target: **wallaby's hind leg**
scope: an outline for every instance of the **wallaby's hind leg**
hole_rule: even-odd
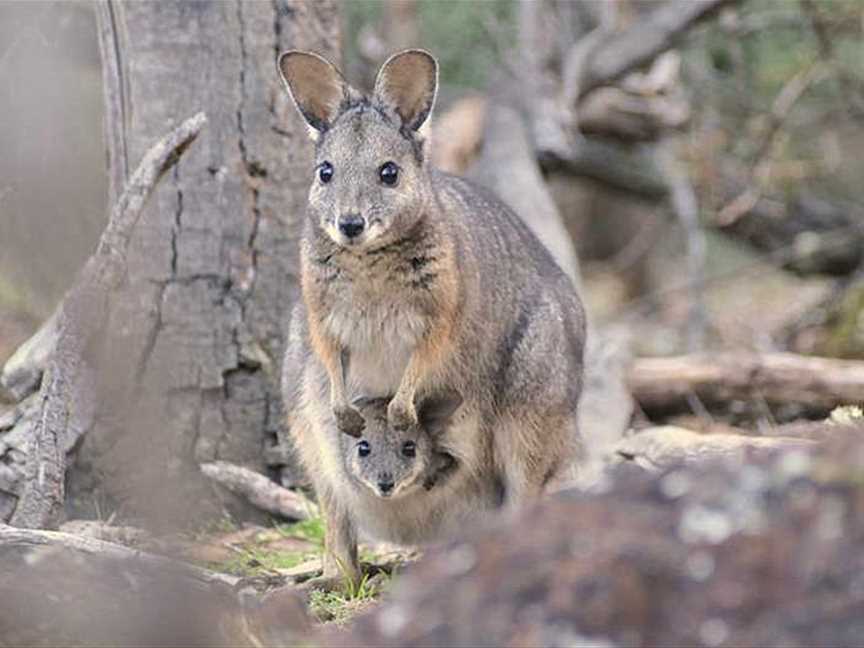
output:
[[[504,496],[505,509],[514,509],[539,499],[550,481],[559,471],[571,465],[575,457],[577,436],[575,415],[569,416],[532,417],[528,415],[512,417],[496,427],[494,432],[497,461],[503,477],[505,491]]]
[[[356,531],[348,514],[335,502],[323,493],[319,497],[325,524],[325,549],[323,559],[323,576],[319,579],[314,579],[308,584],[312,587],[322,589],[336,589],[346,586],[352,590],[360,581],[360,568],[358,559]]]

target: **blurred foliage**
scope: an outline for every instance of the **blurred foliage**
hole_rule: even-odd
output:
[[[765,156],[770,162],[768,178],[756,179],[770,190],[795,193],[802,182],[848,198],[860,193],[860,178],[864,172],[864,161],[858,153],[864,143],[864,8],[862,0],[834,0],[809,4],[782,0],[749,1],[701,29],[698,37],[690,39],[684,59],[688,83],[696,98],[697,120],[694,135],[704,147],[709,133],[710,159],[726,153],[746,165],[753,164],[763,136],[770,127],[771,106],[790,81],[815,64],[822,69],[784,118]],[[828,52],[818,38],[820,28],[828,43]]]
[[[417,0],[417,13],[420,41],[416,45],[432,51],[441,62],[441,83],[450,86],[484,89],[488,76],[501,59],[500,47],[514,45],[516,36],[515,14],[517,5],[516,0]],[[353,0],[343,4],[343,13],[345,41],[344,56],[350,61],[361,57],[357,39],[365,27],[378,28],[389,5],[382,0]]]

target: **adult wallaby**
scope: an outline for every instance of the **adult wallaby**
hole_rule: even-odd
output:
[[[581,388],[585,324],[582,306],[572,283],[519,218],[495,198],[462,179],[436,171],[428,162],[427,129],[437,90],[437,61],[425,51],[409,50],[392,56],[380,69],[371,98],[354,90],[331,63],[313,53],[289,51],[277,63],[287,88],[315,140],[315,165],[301,250],[302,305],[296,312],[285,366],[286,402],[297,404],[290,413],[291,432],[329,520],[329,509],[342,506],[328,481],[341,460],[334,437],[336,427],[357,437],[365,420],[349,403],[353,397],[395,395],[388,406],[389,427],[400,431],[418,423],[417,405],[441,389],[455,389],[464,399],[442,442],[466,475],[496,475],[508,504],[538,496],[557,469],[571,462],[577,444],[576,411]],[[302,378],[292,373],[302,366]]]

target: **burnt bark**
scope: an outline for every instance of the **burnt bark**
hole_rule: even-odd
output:
[[[278,379],[283,343],[282,320],[297,294],[297,243],[313,147],[279,82],[274,62],[279,51],[291,48],[311,49],[335,60],[338,47],[338,8],[334,2],[305,3],[278,0],[270,3],[102,2],[97,9],[103,73],[111,204],[117,205],[97,252],[51,322],[9,362],[0,376],[3,388],[19,404],[0,416],[0,518],[21,526],[55,526],[65,506],[79,517],[98,517],[118,511],[159,524],[188,523],[194,515],[224,514],[225,507],[250,516],[255,509],[226,490],[217,488],[197,469],[200,463],[224,460],[264,474],[269,466],[278,472],[291,455],[266,450],[275,445],[280,416]],[[175,132],[157,153],[143,154],[174,122],[206,106],[209,123],[198,142],[180,159],[186,142]],[[144,179],[130,176],[130,165],[144,156]],[[198,134],[197,122],[183,127]]]
[[[159,180],[177,161],[182,152],[198,134],[207,118],[200,112],[176,128],[148,151],[114,208],[95,254],[89,259],[73,286],[49,321],[22,349],[21,358],[13,357],[0,375],[0,385],[22,401],[0,421],[0,518],[20,527],[54,527],[60,521],[64,504],[67,457],[93,423],[98,406],[92,349],[104,332],[109,299],[125,282],[128,269],[126,258],[128,243],[148,198]]]

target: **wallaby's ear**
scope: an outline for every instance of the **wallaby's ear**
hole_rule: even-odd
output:
[[[431,114],[437,92],[438,78],[438,65],[436,59],[426,51],[415,49],[409,49],[391,56],[382,66],[377,76],[374,91],[374,98],[380,103],[396,112],[401,119],[404,126],[411,130],[419,130]]]
[[[299,111],[309,126],[319,133],[324,132],[336,117],[343,101],[349,99],[351,91],[350,87],[336,67],[319,55],[310,52],[291,50],[280,55],[277,62],[280,75],[285,86]]]
[[[434,394],[423,401],[418,412],[419,423],[430,434],[434,436],[443,433],[450,421],[453,415],[461,405],[463,401],[461,394],[452,389],[445,389]]]

